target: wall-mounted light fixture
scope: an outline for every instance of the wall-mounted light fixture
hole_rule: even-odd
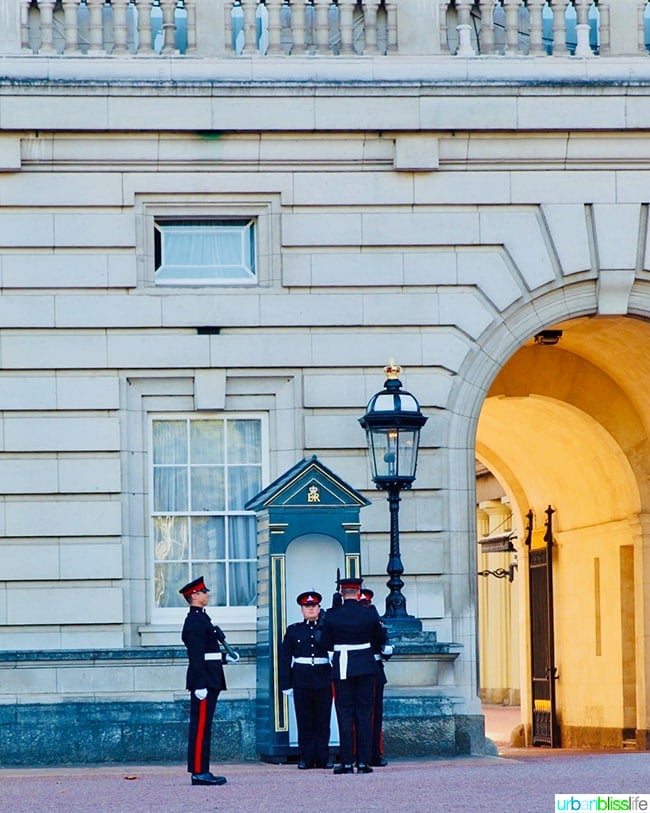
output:
[[[478,543],[481,547],[481,551],[485,553],[494,552],[514,552],[515,550],[512,540],[517,538],[516,532],[511,531],[500,534],[496,534],[484,537],[478,539]]]
[[[491,575],[499,579],[508,578],[509,582],[512,582],[514,578],[514,572],[518,566],[516,560],[509,565],[508,569],[500,568],[493,570],[487,570],[479,571],[477,575],[486,577]]]
[[[482,553],[493,553],[514,552],[516,555],[516,549],[513,544],[512,540],[517,538],[516,532],[513,531],[479,538],[478,542]],[[477,575],[486,577],[490,575],[500,579],[507,577],[511,583],[514,578],[514,571],[518,568],[516,559],[511,563],[507,569],[501,568],[493,570],[487,570],[479,571]]]

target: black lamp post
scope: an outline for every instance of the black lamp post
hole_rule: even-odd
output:
[[[401,489],[410,489],[415,478],[420,432],[427,419],[421,412],[417,399],[410,393],[404,390],[399,379],[401,368],[392,362],[384,368],[386,379],[383,390],[375,394],[368,403],[366,413],[359,421],[366,433],[372,472],[372,478],[377,488],[388,492],[390,516],[390,550],[387,568],[389,593],[386,599],[386,610],[382,619],[396,631],[422,631],[421,621],[406,612],[406,601],[401,591],[404,584],[401,578],[404,571],[400,551],[398,515]]]

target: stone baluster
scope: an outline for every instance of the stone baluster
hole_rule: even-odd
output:
[[[20,24],[21,46],[21,50],[25,52],[32,53],[32,49],[30,46],[29,21],[29,11],[31,3],[31,0],[21,0],[20,5]]]
[[[152,39],[151,10],[152,5],[151,0],[137,0],[138,20],[138,37],[139,43],[137,51],[138,55],[149,55],[153,54]]]
[[[12,0],[9,2],[0,3],[0,55],[5,56],[20,54],[22,47],[22,32],[21,23],[23,10],[22,9],[22,0]]]
[[[458,23],[456,27],[459,35],[459,43],[456,55],[463,58],[468,57],[472,57],[476,55],[474,48],[471,41],[471,11],[474,0],[456,0],[456,6],[458,18]]]
[[[512,56],[517,55],[519,51],[519,36],[518,32],[519,20],[519,9],[521,4],[520,0],[503,0],[503,4],[505,13],[505,21],[506,37],[505,54]]]
[[[224,43],[226,52],[234,52],[235,48],[233,38],[233,11],[235,7],[241,7],[239,0],[235,0],[231,3],[227,0],[224,3]]]
[[[197,33],[197,19],[196,0],[185,0],[184,4],[187,15],[186,25],[187,27],[187,43],[186,54],[196,54],[198,50]]]
[[[291,55],[297,55],[304,54],[306,50],[305,41],[305,15],[306,7],[305,0],[295,0],[291,4],[291,8],[292,16],[291,20],[292,42]]]
[[[87,0],[89,15],[89,42],[88,53],[99,53],[104,51],[103,28],[103,10],[104,0]]]
[[[480,40],[479,52],[484,55],[494,54],[494,19],[493,15],[494,11],[494,0],[479,0],[479,6],[481,15]]]
[[[552,0],[553,20],[553,56],[566,55],[568,51],[566,44],[566,18],[565,20],[566,8],[571,0]]]
[[[330,0],[315,0],[316,23],[315,24],[316,54],[330,54],[329,43],[329,20]]]
[[[374,55],[379,53],[377,41],[377,21],[379,6],[377,0],[365,0],[362,7],[364,14],[365,46],[364,55]]]
[[[341,41],[340,51],[341,55],[348,56],[354,53],[353,44],[353,19],[356,0],[338,0]]]
[[[543,36],[543,9],[547,0],[528,0],[527,5],[530,17],[530,45],[529,54],[532,56],[544,53]]]
[[[593,0],[573,0],[574,6],[576,11],[577,23],[579,25],[588,25],[588,21],[589,9]]]
[[[128,53],[127,44],[127,8],[130,0],[111,0],[111,4],[113,11],[113,26],[114,42],[112,54],[116,55],[123,55]]]
[[[315,0],[307,0],[305,7],[305,11],[306,15],[305,20],[305,33],[306,51],[312,55],[317,53],[317,25]]]
[[[268,55],[278,55],[282,53],[281,42],[281,21],[280,17],[283,0],[265,0],[268,13],[268,32],[269,42],[267,52]]]
[[[449,48],[447,15],[449,6],[450,5],[449,0],[440,0],[439,5],[440,35],[441,46],[445,52],[448,52]]]
[[[245,39],[242,54],[250,55],[257,52],[258,48],[257,43],[257,22],[256,18],[257,8],[257,0],[242,0],[242,5],[244,12],[244,33]]]
[[[392,0],[384,0],[383,5],[386,11],[387,31],[387,53],[398,53],[398,37],[397,14],[397,8],[396,3]]]
[[[176,0],[161,0],[160,4],[162,12],[162,16],[163,44],[161,50],[161,54],[171,54],[176,52],[176,44],[175,37],[176,31],[175,16]]]
[[[594,57],[590,45],[590,28],[588,16],[591,0],[574,0],[574,4],[576,9],[577,18],[576,31],[577,41],[575,53],[575,57],[588,58]]]
[[[55,0],[40,0],[39,4],[40,16],[41,40],[41,45],[39,53],[45,55],[54,54],[55,50],[53,46],[53,15]]]
[[[79,46],[79,34],[77,13],[79,5],[79,0],[62,0],[64,16],[64,32],[65,36],[64,45],[64,53],[68,55],[76,55],[81,53]]]
[[[637,33],[638,51],[643,54],[647,53],[645,42],[645,12],[647,5],[647,0],[638,0],[638,4],[637,9],[638,9],[637,20]]]

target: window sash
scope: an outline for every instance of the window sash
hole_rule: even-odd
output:
[[[261,490],[265,475],[265,429],[262,417],[248,414],[222,417],[206,416],[153,416],[151,422],[151,543],[154,578],[154,616],[187,606],[178,592],[179,587],[202,574],[211,586],[211,605],[231,609],[256,606],[256,514],[242,510],[245,502]]]
[[[155,222],[155,285],[202,285],[253,284],[257,282],[255,255],[255,220],[160,220]]]

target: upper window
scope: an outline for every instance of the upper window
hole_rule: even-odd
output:
[[[210,602],[214,607],[254,607],[256,600],[256,521],[254,512],[244,511],[244,504],[261,490],[263,474],[262,423],[261,418],[241,417],[192,417],[157,418],[152,421],[152,529],[156,608],[173,608],[186,606],[178,588],[202,574],[211,590]]]
[[[255,243],[255,220],[197,219],[160,219],[155,221],[155,239],[154,252],[156,285],[213,285],[256,284]]]

